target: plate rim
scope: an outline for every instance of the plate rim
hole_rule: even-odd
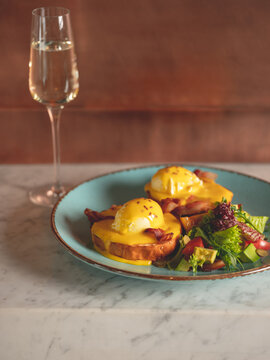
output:
[[[140,273],[135,271],[119,269],[91,259],[83,255],[79,252],[73,249],[62,237],[59,233],[56,226],[55,219],[56,213],[59,206],[63,199],[67,196],[74,190],[84,184],[93,180],[118,173],[136,170],[140,170],[164,166],[173,166],[173,165],[186,167],[202,167],[214,170],[218,170],[239,175],[260,181],[270,185],[270,181],[265,180],[258,177],[243,173],[238,171],[226,169],[218,166],[213,166],[200,163],[157,163],[147,165],[127,168],[108,172],[92,177],[77,184],[71,188],[57,201],[52,210],[50,220],[51,229],[59,242],[69,253],[82,261],[94,266],[96,268],[118,274],[119,275],[148,280],[180,281],[209,280],[227,279],[230,278],[241,277],[261,272],[270,269],[270,264],[266,264],[255,268],[242,270],[234,272],[228,272],[221,274],[208,274],[204,276],[199,276],[195,275],[191,276],[171,275],[173,276],[158,274],[152,274]]]

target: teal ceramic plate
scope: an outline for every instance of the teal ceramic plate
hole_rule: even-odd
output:
[[[94,267],[112,272],[121,275],[145,279],[173,281],[199,280],[222,279],[246,275],[270,269],[270,257],[261,258],[257,263],[249,264],[241,271],[230,272],[219,270],[210,273],[204,272],[199,272],[195,275],[191,272],[178,272],[152,266],[138,266],[121,263],[104,257],[92,248],[88,218],[84,214],[85,207],[100,211],[108,208],[113,204],[121,204],[133,198],[145,196],[144,191],[144,186],[156,171],[165,165],[131,169],[107,174],[88,180],[69,191],[54,207],[51,218],[52,229],[60,242],[72,255]],[[261,215],[270,216],[270,183],[250,176],[230,171],[205,167],[198,167],[206,171],[215,171],[218,175],[217,182],[233,191],[234,195],[233,203],[242,203],[245,210],[254,215]],[[192,171],[197,167],[184,165],[188,169]]]

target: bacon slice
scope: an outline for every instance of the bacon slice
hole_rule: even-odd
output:
[[[217,179],[218,175],[216,173],[205,171],[199,170],[201,169],[198,169],[194,170],[195,175],[201,179],[209,179],[215,181]]]
[[[107,219],[114,219],[115,216],[106,214],[105,212],[99,212],[86,208],[84,212],[84,213],[88,218],[89,221],[91,225],[96,222]]]
[[[153,234],[156,239],[158,242],[159,243],[163,243],[168,241],[172,239],[173,235],[173,233],[164,233],[166,232],[162,229],[158,228],[157,229],[151,228],[147,228],[144,232],[146,233]]]
[[[161,206],[163,213],[170,213],[174,210],[180,205],[180,201],[179,199],[171,198],[168,198],[161,200]]]
[[[248,241],[252,242],[256,242],[260,240],[264,240],[265,238],[265,236],[254,229],[250,227],[246,224],[239,221],[238,220],[237,224],[241,231],[243,237]]]
[[[185,216],[198,214],[205,213],[211,209],[213,208],[213,204],[208,200],[193,200],[197,198],[193,196],[192,196],[188,199],[188,203],[185,205],[181,205],[181,201],[180,199],[170,198],[163,199],[161,202],[161,206],[163,213],[172,213],[177,216]]]
[[[193,215],[198,214],[204,213],[210,210],[213,206],[210,201],[206,200],[196,200],[198,201],[194,201],[183,206],[177,206],[179,207],[175,208],[174,213],[179,216]]]

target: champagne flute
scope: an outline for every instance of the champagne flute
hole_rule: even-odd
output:
[[[45,105],[47,109],[51,123],[53,150],[54,172],[54,184],[40,187],[29,193],[30,199],[33,203],[50,207],[54,205],[60,196],[64,194],[65,190],[60,181],[60,153],[59,130],[60,116],[65,104],[73,100],[77,95],[79,90],[78,73],[69,10],[61,7],[46,7],[33,10],[32,15],[31,45],[30,50],[29,75],[29,88],[33,99]]]

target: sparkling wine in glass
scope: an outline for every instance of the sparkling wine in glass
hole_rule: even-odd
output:
[[[65,190],[60,181],[60,151],[59,132],[60,116],[65,104],[73,100],[77,96],[79,89],[78,72],[71,25],[69,10],[61,7],[49,7],[32,10],[32,23],[30,52],[29,73],[29,88],[33,99],[45,105],[48,112],[51,124],[53,149],[54,171],[54,184],[40,187],[30,192],[30,200],[36,204],[47,206],[53,206]]]

